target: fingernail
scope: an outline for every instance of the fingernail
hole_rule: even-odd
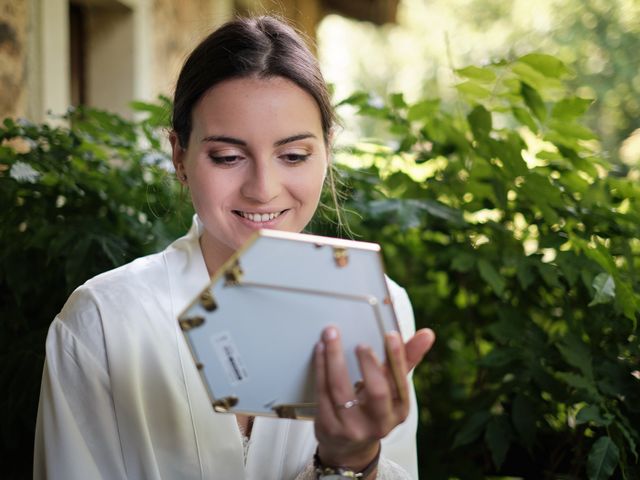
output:
[[[321,353],[324,351],[325,347],[324,343],[322,341],[318,341],[320,342],[317,342],[315,348],[317,353]]]
[[[337,339],[338,333],[335,327],[329,327],[324,330],[324,332],[323,337],[325,341],[329,341]]]

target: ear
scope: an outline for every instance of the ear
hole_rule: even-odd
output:
[[[185,162],[185,156],[186,150],[182,148],[179,141],[177,133],[174,131],[172,131],[169,136],[170,141],[172,149],[172,162],[174,166],[177,178],[183,185],[187,186],[187,179],[184,162]]]

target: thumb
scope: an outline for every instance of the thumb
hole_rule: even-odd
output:
[[[417,331],[415,335],[405,344],[405,352],[407,363],[407,367],[409,371],[415,367],[432,347],[435,341],[435,334],[432,329],[425,328]]]

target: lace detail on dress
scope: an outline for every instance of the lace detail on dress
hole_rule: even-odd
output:
[[[250,442],[250,437],[249,437],[245,435],[241,435],[243,447],[243,452],[244,464],[246,467],[248,453]]]
[[[254,420],[255,417],[251,416],[248,421],[246,428],[245,428],[240,425],[238,425],[242,442],[243,448],[243,454],[244,464],[246,468],[248,454],[251,438],[250,438]]]

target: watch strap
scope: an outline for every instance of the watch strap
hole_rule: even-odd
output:
[[[351,479],[365,479],[374,471],[378,464],[381,452],[381,446],[380,444],[376,455],[369,464],[367,464],[360,472],[355,472],[352,468],[340,466],[326,466],[321,463],[317,448],[314,457],[314,467],[317,479],[321,480],[327,478],[338,479],[342,478]]]

